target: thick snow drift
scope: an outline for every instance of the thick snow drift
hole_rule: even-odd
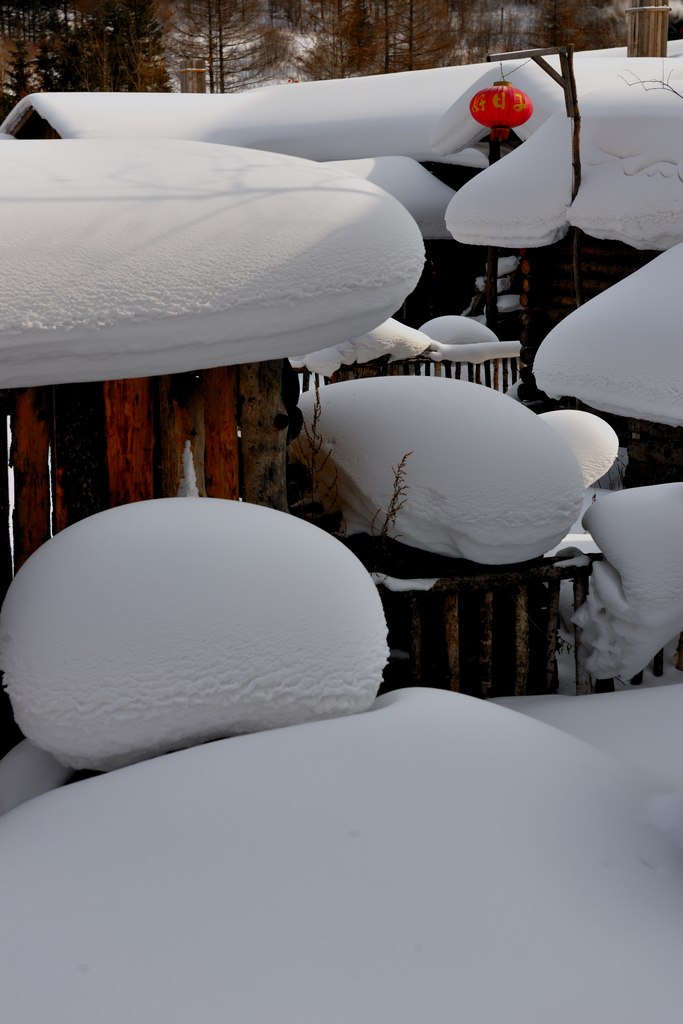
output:
[[[392,317],[371,331],[350,341],[301,356],[290,358],[294,366],[304,366],[311,371],[330,376],[342,365],[359,364],[388,355],[390,362],[414,358],[423,353],[430,344],[430,339],[422,332],[403,324]]]
[[[633,71],[611,64],[612,72],[601,89],[580,97],[582,182],[576,200],[571,205],[571,125],[563,109],[556,112],[523,146],[467,183],[451,201],[445,220],[455,238],[466,243],[508,246],[537,246],[549,244],[564,235],[571,223],[594,237],[620,240],[639,249],[667,249],[683,240],[683,99],[667,89],[638,85],[637,77],[662,78],[662,61],[645,61]],[[666,63],[672,86],[683,91],[683,67],[676,61]]]
[[[447,315],[431,319],[422,325],[419,330],[433,339],[428,353],[433,361],[452,360],[458,362],[478,363],[492,359],[517,357],[521,349],[520,343],[515,341],[500,341],[493,331],[475,319],[460,315]]]
[[[425,239],[450,239],[451,235],[445,224],[445,210],[456,192],[438,179],[413,159],[403,156],[395,156],[370,159],[341,161],[326,164],[345,173],[355,174],[382,188],[401,202],[416,221]]]
[[[538,557],[564,537],[581,508],[584,489],[580,467],[567,444],[527,409],[498,393],[475,384],[438,377],[380,377],[340,383],[320,390],[321,413],[316,429],[322,439],[319,465],[327,452],[332,453],[316,483],[319,493],[342,509],[348,533],[381,531],[395,489],[395,472],[405,455],[406,500],[389,532],[411,546],[486,563],[508,563]],[[300,404],[310,431],[315,396],[310,391],[302,396]]]
[[[571,124],[565,113],[558,113],[532,135],[527,142],[468,182],[456,193],[446,211],[446,224],[451,233],[458,241],[469,244],[497,245],[510,248],[548,245],[563,237],[567,230],[567,211],[571,201]]]
[[[173,138],[248,147],[323,161],[401,155],[432,159],[429,134],[456,97],[465,91],[485,73],[489,65],[466,65],[393,74],[271,86],[229,94],[212,94],[51,92],[27,96],[9,113],[0,130],[10,132],[33,107],[64,138]]]
[[[56,535],[27,561],[10,586],[0,617],[4,679],[19,725],[30,740],[70,766],[108,769],[217,737],[354,712],[367,708],[377,692],[387,654],[384,617],[376,590],[365,570],[342,544],[299,519],[258,506],[215,499],[172,498],[122,506],[88,518]]]
[[[588,599],[574,619],[583,629],[583,639],[592,650],[586,664],[593,677],[602,678],[616,676],[626,681],[638,673],[665,644],[683,630],[683,483],[662,484],[607,493],[589,508],[583,518],[583,524],[605,555],[606,561],[594,564]]]
[[[616,459],[619,451],[619,438],[611,426],[598,416],[578,410],[558,410],[539,415],[541,419],[552,427],[566,442],[572,450],[582,470],[585,486],[589,487],[609,471]]]
[[[296,1024],[454,1024],[613,1024],[677,1024],[683,995],[680,898],[683,870],[673,839],[646,820],[667,789],[644,773],[546,725],[487,702],[437,690],[411,690],[383,696],[367,714],[230,739],[175,753],[45,794],[0,819],[0,903],[6,924],[0,938],[3,1014],[8,1023],[80,1024],[133,1022]],[[587,938],[599,955],[584,955]]]
[[[539,387],[552,396],[570,395],[593,407],[622,415],[675,425],[683,425],[683,349],[681,339],[679,298],[683,264],[683,244],[673,248],[574,311],[557,325],[542,342],[534,363],[534,371]]]
[[[5,201],[0,246],[4,267],[0,287],[0,385],[15,386],[139,376],[284,356],[293,351],[330,345],[372,329],[393,312],[418,281],[423,263],[423,243],[415,222],[397,200],[357,177],[294,158],[197,143],[139,140],[21,141],[0,151],[0,173]]]

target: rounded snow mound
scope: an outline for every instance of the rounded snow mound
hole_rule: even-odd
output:
[[[550,396],[572,395],[590,406],[620,415],[679,426],[683,424],[683,359],[681,355],[679,295],[683,263],[683,243],[668,250],[634,273],[574,310],[551,330],[540,346],[533,366],[538,386]]]
[[[618,436],[608,423],[596,415],[577,410],[559,410],[540,414],[539,418],[550,425],[566,442],[572,450],[582,470],[585,486],[589,487],[603,476],[610,469],[618,455],[619,443]]]
[[[318,438],[316,498],[342,510],[348,534],[381,532],[397,488],[396,472],[401,466],[399,484],[407,488],[399,497],[400,507],[387,533],[414,547],[489,564],[511,563],[540,556],[564,537],[580,511],[584,490],[582,472],[568,444],[526,408],[483,386],[440,377],[378,377],[335,384],[320,390],[320,412],[315,427]],[[315,395],[308,391],[299,402],[312,438]]]
[[[4,269],[0,285],[0,383],[4,387],[136,377],[275,358],[344,341],[375,327],[400,306],[419,280],[425,251],[416,222],[398,201],[373,184],[347,172],[279,154],[170,139],[91,139],[62,141],[21,141],[1,148],[0,167],[5,205],[0,242]]]
[[[430,319],[418,329],[434,341],[444,344],[458,345],[482,343],[497,343],[498,339],[493,331],[475,319],[459,315],[447,315]]]
[[[370,705],[378,689],[387,655],[385,622],[379,597],[365,569],[343,545],[305,522],[267,508],[224,500],[172,498],[136,503],[109,510],[82,521],[56,535],[28,560],[10,586],[0,617],[2,669],[18,723],[32,743],[54,754],[61,763],[77,768],[107,770],[212,739],[362,711]]]
[[[391,317],[374,329],[359,337],[347,342],[292,359],[294,366],[304,366],[310,371],[330,376],[342,365],[361,364],[388,355],[391,361],[415,358],[429,348],[431,342],[427,335]]]

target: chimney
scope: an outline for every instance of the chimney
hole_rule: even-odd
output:
[[[626,10],[627,20],[627,57],[667,57],[668,17],[671,9],[667,6],[631,7]]]
[[[185,59],[179,71],[181,93],[206,93],[206,63],[204,59]]]

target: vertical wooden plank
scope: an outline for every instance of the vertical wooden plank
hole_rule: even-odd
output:
[[[492,683],[493,612],[493,591],[487,590],[482,592],[481,599],[481,633],[479,667],[480,684],[482,695],[486,695],[490,690]]]
[[[258,363],[241,364],[239,376],[241,440],[244,483],[242,498],[248,502],[288,511],[286,482],[288,417],[282,393],[283,360],[271,360]]]
[[[557,635],[559,622],[560,580],[550,579],[548,583],[548,605],[547,622],[546,673],[545,690],[549,693],[555,692],[557,685],[557,660],[556,656],[557,646]]]
[[[498,391],[500,386],[500,365],[501,361],[496,358],[493,362],[493,389]]]
[[[10,458],[14,473],[14,501],[13,532],[15,572],[22,566],[28,557],[51,536],[51,515],[49,465],[52,419],[51,388],[41,387],[15,390],[12,417],[12,440]],[[5,415],[3,411],[1,427],[6,440]]]
[[[0,394],[0,468],[0,515],[0,605],[3,600],[13,575],[10,535],[11,526],[10,515],[9,480],[9,456],[7,428],[7,418],[13,416],[13,408],[14,400],[12,391],[2,390]]]
[[[656,677],[661,677],[664,673],[664,651],[660,650],[654,657],[653,664],[653,675]]]
[[[468,380],[471,384],[475,382],[474,367],[472,363],[468,363],[467,366]]]
[[[54,433],[53,463],[55,483],[54,501],[55,507],[55,527],[57,531],[107,508],[107,478],[105,462],[103,388],[102,383],[58,384],[53,390]]]
[[[410,613],[410,642],[409,649],[411,662],[412,685],[419,686],[423,685],[422,672],[422,629],[419,598],[414,591],[409,597]]]
[[[207,496],[235,500],[239,497],[238,390],[239,367],[231,365],[203,371],[205,444],[205,483]]]
[[[502,389],[505,394],[508,390],[509,384],[509,372],[508,370],[509,362],[506,358],[500,361],[502,365]]]
[[[446,594],[444,605],[444,623],[447,659],[449,686],[452,691],[456,692],[460,691],[460,645],[459,622],[458,592]]]
[[[206,496],[204,464],[205,445],[204,404],[201,372],[190,371],[186,373],[161,376],[159,381],[160,450],[161,454],[161,489],[163,497],[177,497],[181,481],[189,482],[183,473],[183,456],[188,442],[198,496]]]
[[[514,695],[526,695],[529,666],[529,630],[528,593],[526,585],[521,585],[515,595],[515,672]]]
[[[593,681],[584,664],[583,651],[581,645],[581,630],[575,623],[574,630],[575,658],[576,690],[578,695],[593,692]],[[585,602],[587,597],[588,583],[587,579],[578,575],[573,584],[574,602],[574,609],[575,613]]]
[[[137,378],[104,382],[103,393],[105,420],[105,455],[108,485],[108,506],[112,507],[154,498],[154,424],[151,379],[147,378]]]
[[[675,666],[678,671],[683,671],[683,633],[681,633],[678,642],[674,662]]]
[[[484,364],[484,376],[485,386],[491,389],[492,383],[491,364],[491,360],[486,360]]]

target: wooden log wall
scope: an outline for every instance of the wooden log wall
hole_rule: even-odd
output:
[[[552,328],[573,311],[577,305],[572,272],[572,239],[569,235],[551,246],[521,249],[522,329],[520,339],[522,343],[521,360],[526,365],[521,375],[524,385],[528,385],[528,395],[520,387],[520,397],[532,401],[536,390],[533,375],[533,363],[537,349]],[[661,253],[651,250],[638,250],[619,241],[595,239],[581,232],[579,239],[579,255],[582,277],[582,302],[587,301],[647,264]]]
[[[417,551],[394,541],[383,547],[379,539],[354,536],[345,541],[370,570],[402,579],[435,579],[431,590],[395,591],[384,585],[378,586],[389,628],[389,647],[402,653],[392,658],[385,672],[383,691],[414,685],[440,687],[480,697],[492,697],[556,692],[558,686],[557,657],[561,581],[573,587],[576,606],[584,601],[593,560],[598,556],[585,557],[576,564],[568,564],[562,559],[545,558],[515,565],[487,566]],[[576,631],[573,640],[576,662],[575,676],[577,692],[587,692],[594,686],[583,665],[580,631]]]

